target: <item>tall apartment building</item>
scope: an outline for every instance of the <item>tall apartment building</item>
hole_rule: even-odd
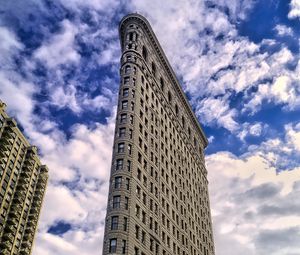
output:
[[[38,220],[45,191],[48,177],[48,171],[47,167],[41,164],[37,154],[37,148],[30,145],[17,126],[16,121],[8,116],[5,111],[5,104],[0,101],[0,255],[27,255],[31,254],[34,237],[37,229]]]
[[[122,50],[120,74],[121,78],[113,152],[107,213],[106,218],[103,251],[103,255],[113,254],[140,255],[214,255],[214,248],[208,190],[207,172],[204,161],[204,149],[208,143],[207,139],[193,112],[167,59],[148,21],[143,17],[137,14],[130,14],[122,19],[119,29]]]

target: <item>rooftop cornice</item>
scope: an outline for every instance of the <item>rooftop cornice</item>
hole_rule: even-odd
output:
[[[182,89],[174,71],[173,70],[157,38],[152,29],[150,24],[146,18],[139,14],[133,13],[134,14],[129,14],[123,17],[119,25],[119,33],[121,41],[121,48],[123,44],[125,30],[124,29],[125,25],[129,22],[134,21],[142,25],[143,30],[146,32],[153,46],[165,69],[168,74],[171,81],[178,93],[178,95],[187,109],[187,111],[198,130],[202,138],[204,143],[204,147],[208,146],[208,141],[204,132],[187,99]]]

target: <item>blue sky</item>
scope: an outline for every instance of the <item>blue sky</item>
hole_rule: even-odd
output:
[[[7,103],[9,114],[15,117],[30,141],[38,146],[42,161],[50,167],[50,180],[42,213],[39,230],[33,255],[101,254],[115,116],[118,90],[120,49],[118,35],[118,23],[123,16],[131,12],[138,12],[149,20],[190,102],[210,141],[206,154],[216,250],[217,254],[228,255],[272,254],[285,255],[300,254],[300,181],[300,64],[299,57],[300,0],[253,0],[167,1],[151,0],[110,1],[106,0],[2,1],[0,7],[0,98]]]

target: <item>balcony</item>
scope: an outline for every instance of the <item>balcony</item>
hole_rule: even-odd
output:
[[[37,220],[38,218],[37,214],[30,214],[29,217],[30,220]]]
[[[26,255],[30,254],[30,249],[28,248],[21,248],[20,253],[20,255]]]
[[[18,182],[18,183],[23,184],[29,184],[30,180],[29,178],[20,178]]]
[[[5,228],[4,232],[6,233],[10,233],[15,234],[16,230],[15,226],[11,225],[7,225]]]
[[[32,243],[28,241],[24,241],[26,242],[22,242],[22,248],[24,247],[24,251],[26,248],[27,248],[29,252],[29,249],[28,248],[30,248]],[[22,250],[23,250],[23,249],[22,249]]]
[[[10,210],[12,213],[12,211],[21,212],[22,211],[22,207],[18,204],[13,204]]]
[[[38,214],[39,212],[38,208],[33,206],[30,211],[31,214]]]
[[[16,226],[18,225],[18,221],[17,218],[13,218],[11,217],[7,219],[7,222],[9,225]]]
[[[14,219],[18,219],[20,216],[21,212],[16,210],[11,210],[9,214],[10,216],[10,218]]]
[[[33,241],[34,236],[31,232],[30,234],[25,234],[23,237],[24,243],[25,241],[28,242],[32,243]]]
[[[28,166],[29,165],[30,166],[34,166],[35,162],[33,159],[29,158],[27,158],[26,160],[25,158],[24,164]]]
[[[9,241],[13,242],[14,240],[14,235],[13,235],[10,233],[5,233],[3,236],[3,240],[8,241]]]
[[[1,254],[5,255],[9,255],[12,253],[8,250],[10,249],[5,249],[1,251],[2,253]]]
[[[12,248],[12,242],[11,242],[7,240],[8,241],[5,241],[0,244],[1,246],[1,247],[11,250]]]

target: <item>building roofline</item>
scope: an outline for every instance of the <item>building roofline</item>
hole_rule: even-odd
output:
[[[123,17],[119,25],[119,33],[121,41],[124,39],[123,33],[125,32],[121,29],[123,29],[123,26],[127,20],[133,19],[137,20],[144,25],[144,31],[146,31],[153,44],[153,45],[156,50],[158,55],[171,79],[173,81],[173,85],[175,85],[175,89],[180,93],[178,93],[184,104],[188,110],[189,115],[190,115],[202,138],[204,143],[204,149],[208,144],[208,140],[198,120],[189,103],[185,94],[182,89],[180,84],[175,73],[168,60],[149,22],[146,18],[141,15],[137,13],[132,13]],[[122,43],[121,42],[121,47],[122,47]]]

